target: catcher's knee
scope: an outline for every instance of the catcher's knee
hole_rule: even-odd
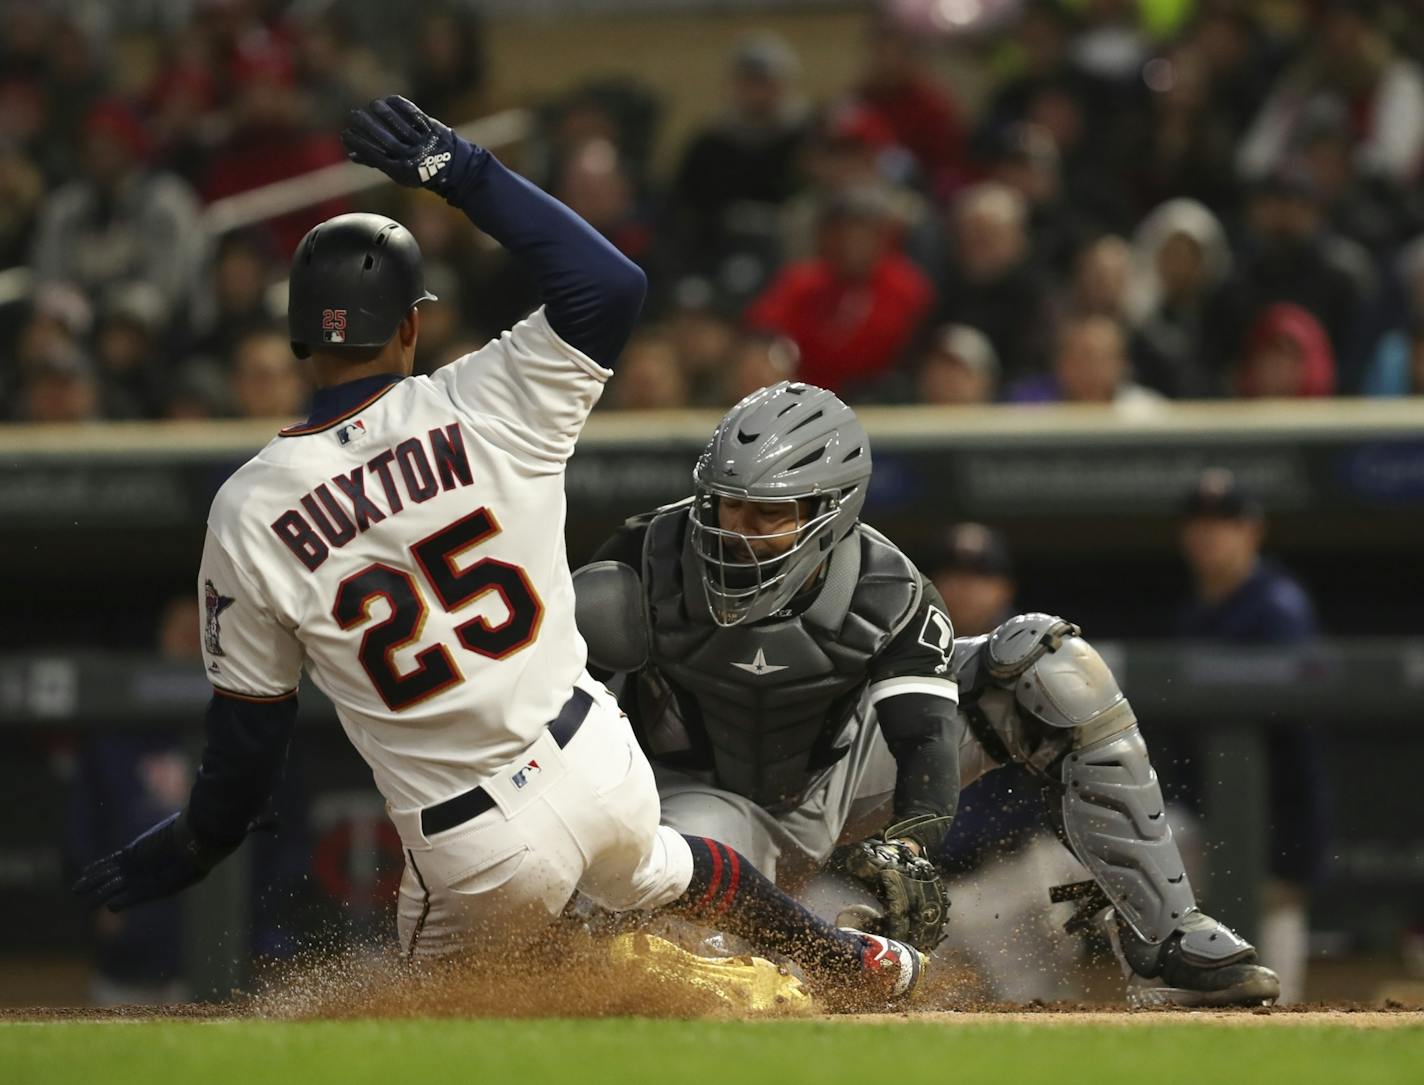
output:
[[[1008,759],[1054,781],[1057,777],[1056,766],[1070,751],[1091,746],[1135,727],[1136,716],[1102,655],[1082,636],[1078,627],[1061,618],[1042,614],[1023,614],[1009,620],[991,634],[985,647],[984,665],[990,684],[978,697],[978,714]]]

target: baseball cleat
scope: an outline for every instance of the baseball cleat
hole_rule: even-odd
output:
[[[1126,1000],[1131,1007],[1255,1007],[1272,1004],[1279,998],[1280,986],[1276,973],[1260,964],[1256,949],[1218,921],[1194,909],[1165,943],[1154,947],[1133,939],[1131,932],[1120,930],[1109,914],[1106,925],[1113,948],[1127,979]]]
[[[852,928],[842,928],[858,935],[863,942],[862,961],[864,972],[876,986],[883,989],[888,1001],[901,1002],[913,997],[922,980],[926,966],[926,958],[919,950],[910,945],[878,935],[869,934]]]
[[[1256,963],[1221,966],[1203,971],[1191,978],[1194,986],[1175,985],[1161,977],[1151,979],[1134,974],[1127,982],[1127,1003],[1134,1008],[1166,1007],[1173,1006],[1195,1008],[1254,1007],[1272,1005],[1280,995],[1279,980],[1273,971]]]

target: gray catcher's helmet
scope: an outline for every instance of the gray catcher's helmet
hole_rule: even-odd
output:
[[[867,435],[852,410],[833,393],[811,385],[783,381],[747,396],[724,416],[694,469],[695,497],[691,512],[691,539],[712,617],[721,626],[759,621],[783,609],[819,569],[835,545],[851,531],[863,506],[872,465]],[[793,544],[778,556],[758,558],[753,545],[757,538],[721,528],[717,506],[723,498],[757,502],[798,502]]]

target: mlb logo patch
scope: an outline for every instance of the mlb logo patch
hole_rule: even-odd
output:
[[[359,419],[335,429],[335,434],[338,441],[343,446],[360,440],[366,437],[368,433],[363,420]]]
[[[530,781],[532,777],[542,771],[536,760],[531,760],[511,777],[516,789],[523,789]]]

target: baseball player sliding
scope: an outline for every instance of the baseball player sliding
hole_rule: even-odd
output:
[[[917,987],[923,959],[900,942],[828,925],[782,894],[735,850],[661,826],[653,771],[612,695],[587,673],[564,542],[564,466],[642,307],[645,277],[580,218],[401,97],[390,97],[355,112],[342,138],[351,159],[442,196],[526,264],[539,281],[545,305],[499,338],[429,377],[411,376],[425,290],[417,242],[399,223],[376,215],[343,215],[316,226],[300,243],[292,262],[289,313],[293,350],[311,362],[318,386],[310,419],[283,431],[225,483],[213,503],[198,582],[205,609],[204,662],[213,685],[205,749],[187,807],[84,871],[76,890],[116,911],[184,889],[240,846],[286,753],[303,665],[332,702],[352,743],[367,761],[406,849],[397,928],[405,952],[421,959],[469,949],[507,949],[534,939],[578,891],[612,910],[663,909],[737,933],[761,950],[791,956],[824,985],[896,999]]]

